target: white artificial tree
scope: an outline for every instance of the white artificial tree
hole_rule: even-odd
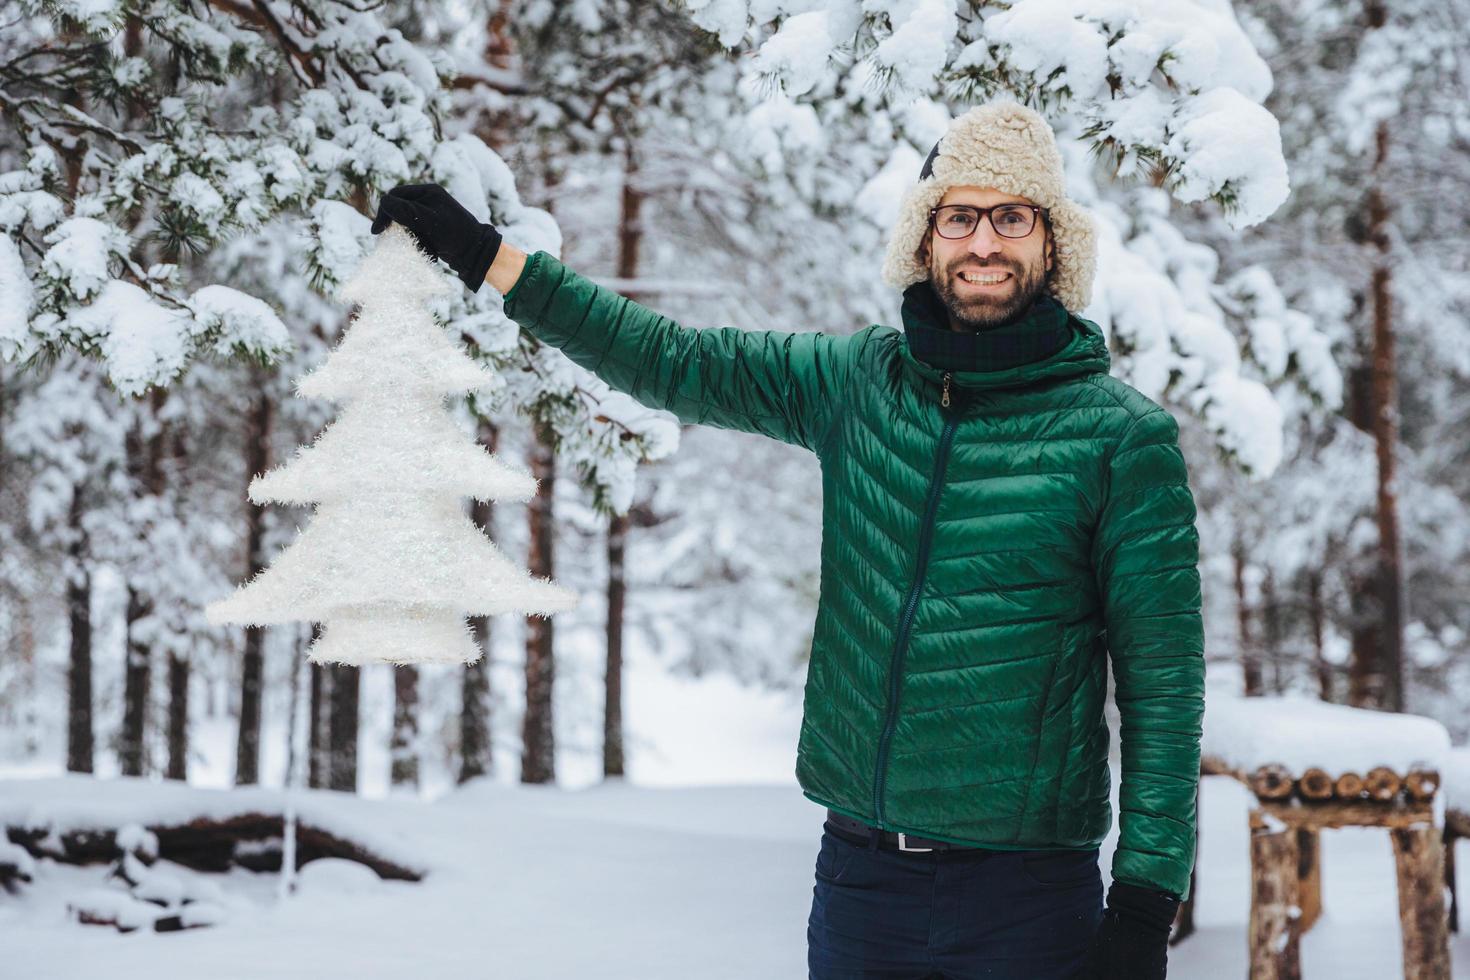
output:
[[[469,520],[462,499],[525,501],[535,495],[536,480],[487,452],[453,422],[444,397],[497,386],[499,378],[459,350],[435,321],[429,306],[455,288],[400,227],[392,226],[339,292],[342,299],[360,306],[341,341],[320,367],[297,383],[297,395],[342,403],[342,415],[289,463],[251,481],[249,496],[255,503],[316,504],[314,519],[298,539],[232,596],[207,608],[211,622],[261,625],[310,620],[325,627],[307,655],[317,663],[471,663],[482,654],[465,624],[465,616],[516,612],[543,616],[575,606],[576,594],[517,567]]]

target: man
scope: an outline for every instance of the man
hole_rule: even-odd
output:
[[[1075,315],[1090,301],[1095,236],[1088,215],[1065,197],[1060,156],[1049,126],[1029,108],[1003,103],[974,108],[951,125],[903,201],[883,267],[886,282],[903,290],[903,332],[875,325],[851,335],[685,328],[581,277],[543,251],[527,258],[431,184],[397,188],[384,197],[373,230],[398,220],[476,289],[483,280],[504,293],[506,314],[617,389],[689,421],[761,433],[814,450],[822,464],[824,500],[821,588],[795,769],[804,794],[828,808],[808,926],[808,968],[811,978],[1163,978],[1169,927],[1193,866],[1203,675],[1195,510],[1171,415],[1108,373],[1109,356],[1098,326]],[[1111,821],[1104,699],[1110,658],[1121,720],[1120,833],[1105,910],[1097,854]]]

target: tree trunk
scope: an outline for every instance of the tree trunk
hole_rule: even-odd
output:
[[[604,777],[623,777],[625,772],[622,708],[623,634],[625,598],[625,545],[629,522],[627,515],[614,515],[609,524],[607,550],[608,557],[607,624],[606,630],[607,648],[605,683]]]
[[[537,784],[555,782],[555,751],[553,715],[554,653],[554,619],[548,616],[527,616],[526,621],[525,708],[522,730],[522,783]],[[538,482],[538,491],[529,503],[529,546],[528,568],[532,577],[553,578],[553,503],[555,479],[554,435],[547,423],[536,422],[531,454],[531,474]]]
[[[329,785],[331,789],[355,793],[357,788],[357,745],[358,741],[360,673],[358,667],[347,665],[331,665],[331,675],[329,753]]]
[[[168,678],[170,695],[167,726],[167,738],[168,758],[166,772],[166,778],[187,781],[187,775],[189,700],[190,662],[187,657],[171,652],[169,656]]]
[[[607,543],[607,563],[608,567],[604,733],[604,777],[622,777],[625,773],[624,740],[622,709],[623,638],[626,595],[625,559],[626,541],[630,523],[627,514],[612,516],[609,525]],[[641,217],[644,194],[637,186],[638,164],[634,142],[630,136],[624,143],[624,178],[622,190],[617,275],[624,280],[636,280],[643,227]]]
[[[88,546],[82,523],[82,486],[74,486],[68,518],[69,539],[68,544],[67,604],[70,627],[70,649],[68,679],[68,726],[67,769],[72,772],[89,773],[94,772],[94,748],[92,686],[92,626],[90,617],[91,589],[90,575],[86,566]]]
[[[404,786],[417,789],[419,782],[418,749],[418,669],[411,665],[394,666],[394,695],[393,728],[390,744],[390,780],[392,786]]]
[[[1262,639],[1265,656],[1269,658],[1272,670],[1272,693],[1278,695],[1285,694],[1287,681],[1284,662],[1285,656],[1278,599],[1273,570],[1267,565],[1262,581],[1260,609],[1261,613]]]
[[[330,767],[328,752],[328,728],[326,710],[326,701],[330,677],[322,664],[311,663],[310,668],[310,701],[308,725],[308,785],[312,788],[324,788]],[[310,642],[314,642],[320,634],[321,628],[319,624],[314,624]],[[302,659],[305,655],[304,646],[298,643],[297,657]]]
[[[1383,697],[1382,707],[1398,712],[1405,710],[1403,665],[1405,604],[1403,554],[1395,479],[1395,452],[1398,442],[1398,417],[1395,336],[1392,302],[1388,204],[1378,176],[1384,164],[1389,144],[1388,123],[1385,119],[1377,125],[1374,165],[1374,183],[1369,192],[1370,236],[1379,256],[1372,273],[1373,343],[1372,373],[1373,427],[1378,469],[1377,518],[1379,534],[1377,587],[1381,609]],[[1381,3],[1370,3],[1370,11],[1383,9]],[[1375,26],[1382,26],[1381,12]]]
[[[493,768],[490,708],[490,664],[492,648],[491,622],[489,616],[473,616],[469,622],[476,644],[482,652],[480,658],[462,669],[460,729],[460,768],[457,781],[462,784],[472,779],[490,774]],[[471,506],[471,521],[486,535],[494,539],[494,502],[476,499]],[[492,454],[498,449],[498,427],[482,418],[479,424],[479,441]]]
[[[147,766],[146,729],[151,681],[151,647],[142,638],[138,624],[154,612],[154,601],[131,580],[127,587],[126,633],[125,642],[126,658],[124,692],[124,713],[118,748],[120,767],[123,775],[142,776]],[[149,392],[147,408],[141,414],[152,423],[153,431],[145,441],[142,420],[129,432],[126,442],[129,474],[139,495],[159,497],[165,491],[162,459],[164,448],[164,426],[159,416],[166,396],[162,389],[154,388]],[[138,547],[146,551],[147,541],[139,541]]]
[[[240,719],[237,738],[235,784],[240,786],[259,782],[259,769],[264,627],[246,627],[242,660],[240,707]],[[258,395],[247,426],[244,451],[246,485],[270,467],[270,444],[273,421],[273,408],[263,372],[256,371],[253,378]],[[246,581],[250,580],[264,568],[263,539],[264,507],[246,501]]]
[[[239,728],[237,735],[235,785],[251,785],[259,782],[259,753],[263,672],[263,627],[246,627],[242,660]]]
[[[149,612],[150,606],[145,597],[130,584],[127,593],[128,597],[126,615],[127,633],[124,690],[124,713],[118,747],[118,755],[121,774],[128,776],[142,776],[145,768],[145,725],[149,699],[148,695],[151,679],[150,648],[137,639],[135,624]]]
[[[1368,243],[1374,251],[1370,290],[1372,338],[1370,374],[1371,432],[1376,448],[1378,545],[1372,588],[1376,600],[1375,621],[1377,641],[1373,646],[1354,644],[1353,688],[1349,695],[1355,705],[1404,711],[1404,634],[1406,611],[1404,558],[1395,481],[1395,453],[1398,442],[1398,415],[1394,312],[1392,304],[1392,280],[1389,195],[1385,190],[1385,173],[1390,142],[1389,119],[1378,121],[1366,201]],[[1384,0],[1366,0],[1365,9],[1368,30],[1384,29],[1389,13]],[[1374,654],[1379,661],[1371,666],[1357,662],[1358,657]]]
[[[1333,690],[1331,665],[1327,660],[1325,652],[1325,611],[1322,594],[1323,578],[1321,569],[1314,569],[1308,576],[1308,611],[1313,647],[1314,664],[1319,688],[1319,697],[1325,702],[1332,702]]]
[[[1384,679],[1382,672],[1383,657],[1381,650],[1383,635],[1378,618],[1378,596],[1375,590],[1376,577],[1366,579],[1354,577],[1349,593],[1351,616],[1349,629],[1350,653],[1348,668],[1348,703],[1355,707],[1378,708],[1383,706]]]
[[[167,756],[166,778],[187,781],[189,745],[189,700],[192,663],[189,650],[170,650],[168,667],[169,701],[166,729]],[[171,473],[186,473],[188,459],[184,426],[175,425],[168,428],[165,433],[171,457]]]
[[[478,777],[489,775],[493,770],[489,704],[489,658],[490,638],[488,617],[480,616],[471,618],[471,625],[477,644],[486,652],[480,659],[463,667],[461,690],[462,703],[460,721],[461,749],[461,762],[457,782],[461,784]]]
[[[1234,585],[1237,603],[1238,638],[1244,685],[1244,694],[1249,697],[1260,696],[1265,693],[1263,672],[1253,631],[1245,581],[1247,563],[1244,543],[1237,537],[1232,548],[1234,575]]]

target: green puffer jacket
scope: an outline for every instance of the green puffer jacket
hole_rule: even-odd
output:
[[[617,389],[682,420],[768,435],[813,450],[821,462],[824,501],[820,592],[796,764],[799,785],[812,800],[889,830],[1003,849],[1097,847],[1111,825],[1108,735],[1103,713],[1108,656],[1112,660],[1121,725],[1120,839],[1113,862],[1113,878],[1186,896],[1194,853],[1204,670],[1195,510],[1172,416],[1108,373],[1107,345],[1095,324],[1070,316],[1071,340],[1052,357],[1008,370],[945,374],[913,358],[902,332],[874,325],[851,335],[686,328],[574,273],[548,253],[537,252],[505,299],[507,316]]]

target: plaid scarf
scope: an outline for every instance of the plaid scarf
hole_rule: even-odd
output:
[[[1067,310],[1049,293],[1043,292],[1028,311],[1012,322],[976,332],[962,332],[949,329],[946,309],[928,281],[912,284],[904,292],[901,315],[910,350],[914,357],[940,370],[964,372],[998,371],[1045,359],[1061,350],[1071,337]]]

